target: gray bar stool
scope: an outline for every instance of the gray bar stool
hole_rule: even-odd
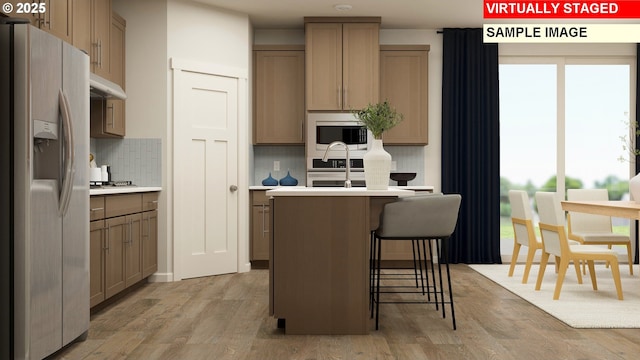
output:
[[[432,250],[432,245],[430,241],[413,239],[412,243],[413,265],[414,275],[403,273],[385,271],[384,278],[398,280],[408,280],[415,277],[415,287],[422,289],[422,295],[426,295],[430,302],[432,291],[435,300],[436,308],[438,310],[436,282],[433,261],[430,262],[431,266],[432,284],[430,284],[428,273],[428,266],[427,259],[431,259],[433,255]],[[372,229],[370,237],[370,305],[371,317],[374,317],[374,302],[376,273],[375,272],[376,266],[374,262],[376,251],[374,236],[375,230]],[[413,201],[432,196],[442,196],[442,193],[417,193],[416,195],[400,198],[396,201]],[[382,288],[407,288],[410,286],[382,286]],[[392,269],[408,269],[404,268],[392,267]],[[403,293],[415,293],[415,291],[407,291]],[[395,293],[402,293],[402,291],[395,291]],[[382,212],[379,217],[382,219]]]
[[[372,233],[371,265],[372,271],[371,294],[372,318],[375,312],[376,329],[379,329],[379,303],[432,303],[441,305],[443,317],[446,318],[445,303],[450,305],[454,331],[456,329],[455,316],[447,252],[447,243],[456,227],[461,200],[461,196],[457,193],[437,196],[420,196],[404,201],[399,201],[386,204],[381,215],[379,228]],[[382,301],[380,295],[381,265],[380,267],[382,240],[395,241],[407,240],[411,241],[422,240],[435,240],[438,263],[439,287],[434,283],[435,293],[440,293],[440,301],[436,296],[434,302],[429,299],[417,301],[402,300],[394,301]],[[441,265],[445,264],[448,288],[449,300],[445,302]],[[435,280],[435,271],[432,265],[432,274]],[[428,241],[430,247],[431,241]]]

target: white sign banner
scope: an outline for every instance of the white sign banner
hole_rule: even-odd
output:
[[[483,41],[486,43],[640,43],[640,24],[484,24],[483,29]]]

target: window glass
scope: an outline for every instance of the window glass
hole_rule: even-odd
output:
[[[510,218],[511,211],[507,194],[510,189],[523,189],[528,192],[535,210],[533,199],[536,191],[564,191],[568,188],[607,188],[611,200],[628,199],[628,180],[630,176],[629,152],[622,149],[624,144],[629,146],[630,119],[631,95],[631,65],[623,61],[591,60],[579,59],[567,65],[568,58],[558,58],[547,63],[525,63],[502,63],[499,68],[500,96],[501,235],[502,253],[510,255],[513,243],[513,230]],[[629,234],[629,219],[613,219],[614,231]]]

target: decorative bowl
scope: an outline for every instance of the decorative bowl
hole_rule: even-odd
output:
[[[391,173],[390,176],[391,180],[397,181],[399,187],[400,186],[407,186],[407,182],[414,179],[416,177],[416,173],[415,173],[394,172],[396,173]]]

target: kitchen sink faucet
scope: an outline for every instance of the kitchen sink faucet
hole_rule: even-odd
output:
[[[345,143],[341,141],[335,141],[331,143],[330,143],[325,152],[322,161],[327,163],[328,159],[328,154],[330,150],[334,147],[338,145],[343,145],[346,151],[346,167],[345,171],[346,177],[344,184],[345,189],[346,188],[351,188],[350,171],[350,160],[349,149],[346,143]]]

